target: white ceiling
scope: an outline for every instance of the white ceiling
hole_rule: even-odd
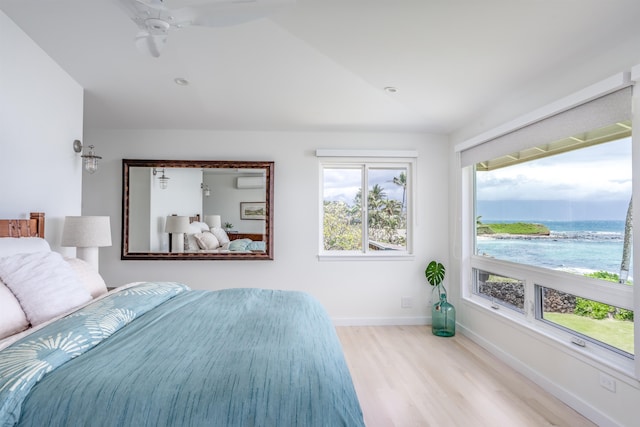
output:
[[[114,0],[0,0],[0,8],[85,89],[85,127],[108,128],[258,130],[338,130],[452,132],[531,82],[619,46],[623,42],[640,36],[640,0],[298,0],[293,6],[276,15],[232,27],[189,27],[171,32],[159,59],[141,55],[132,43],[138,29]],[[191,0],[164,0],[169,9],[199,2]],[[174,77],[188,78],[191,85],[184,87],[174,84]],[[384,92],[387,85],[399,88],[395,94]]]

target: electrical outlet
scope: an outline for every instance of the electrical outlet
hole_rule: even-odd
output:
[[[412,297],[402,297],[401,300],[401,308],[412,308]]]
[[[602,387],[614,393],[616,392],[616,382],[614,378],[610,376],[603,373],[600,373],[599,378],[599,382]]]

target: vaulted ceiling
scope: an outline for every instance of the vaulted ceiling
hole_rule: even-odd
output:
[[[264,130],[339,130],[453,132],[530,83],[583,63],[628,41],[640,39],[640,0],[299,0],[275,15],[237,25],[221,27],[188,26],[171,32],[159,58],[143,55],[133,44],[138,28],[115,0],[0,0],[0,8],[85,89],[85,127],[106,128]],[[201,3],[207,0],[164,0],[170,9]],[[185,87],[175,83],[176,77],[190,81]]]

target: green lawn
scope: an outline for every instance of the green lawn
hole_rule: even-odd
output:
[[[629,353],[634,354],[634,323],[631,321],[625,321],[613,319],[608,319],[598,320],[587,317],[570,314],[544,312],[545,319],[583,334]]]
[[[505,234],[528,235],[544,235],[548,236],[550,232],[549,228],[541,224],[529,223],[503,223],[481,224],[477,226],[477,235],[492,234]]]

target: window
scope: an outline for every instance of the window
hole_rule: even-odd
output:
[[[476,165],[475,181],[476,185],[476,230],[475,255],[584,276],[611,282],[611,292],[617,292],[616,287],[634,285],[628,277],[633,270],[630,247],[624,248],[631,243],[631,228],[625,226],[631,198],[631,138],[626,136],[609,142],[593,145],[581,143],[574,149],[550,156],[519,163],[505,161],[497,168],[487,167],[492,161]],[[554,284],[534,294],[539,320],[544,320],[600,345],[633,354],[633,311],[627,310],[634,303],[629,299],[625,308],[612,306],[604,294],[596,301],[583,298],[580,289],[568,293]],[[476,294],[504,303],[511,308],[523,310],[523,305],[516,296],[525,294],[522,282],[513,282],[495,274],[490,281],[477,280]],[[629,129],[628,124],[621,124],[621,129]],[[581,286],[588,287],[591,282],[585,281]],[[611,340],[603,340],[602,336],[609,336]]]
[[[493,309],[498,308],[497,304],[524,313],[524,306],[525,292],[524,281],[482,270],[474,269],[475,276],[474,285],[474,293],[490,301]]]
[[[617,365],[632,366],[625,361],[634,360],[634,314],[632,244],[632,186],[631,89],[626,88],[460,152],[464,175],[469,178],[466,217],[465,260],[470,281],[464,296],[542,333],[552,335]]]
[[[399,256],[411,254],[411,190],[412,162],[354,161],[350,159],[341,161],[334,159],[321,163],[322,208],[321,213],[321,255],[350,256]]]
[[[627,357],[632,357],[634,353],[634,334],[633,311],[577,296],[550,288],[538,286],[537,293],[540,304],[536,317],[579,337],[574,343],[582,345],[583,339],[604,347]]]

